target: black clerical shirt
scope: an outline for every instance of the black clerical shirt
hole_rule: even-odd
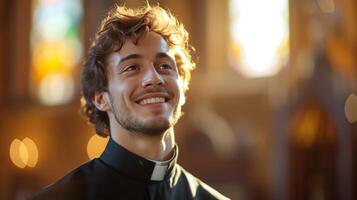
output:
[[[175,146],[175,156],[165,166],[141,157],[127,150],[111,139],[110,139],[103,154],[98,158],[90,161],[75,169],[59,180],[33,196],[29,199],[36,200],[118,200],[124,199],[133,200],[189,200],[193,199],[198,200],[209,200],[217,199],[221,200],[228,199],[192,175],[177,164],[178,148]]]

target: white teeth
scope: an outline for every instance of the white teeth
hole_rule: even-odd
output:
[[[157,103],[161,103],[165,102],[165,98],[159,97],[154,97],[156,98],[151,98],[145,99],[141,101],[140,102],[141,105],[152,104]]]

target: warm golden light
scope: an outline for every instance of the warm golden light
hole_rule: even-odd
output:
[[[231,29],[230,58],[231,63],[239,72],[248,77],[263,77],[275,75],[282,67],[288,58],[289,46],[288,1],[286,0],[265,1],[255,0],[231,0]]]
[[[36,144],[31,139],[26,137],[26,138],[21,141],[18,139],[13,140],[13,141],[10,146],[10,158],[11,160],[15,165],[16,166],[20,168],[24,168],[27,166],[31,167],[35,167],[37,163],[38,159],[38,150]]]
[[[105,137],[100,137],[99,135],[95,134],[89,140],[87,146],[87,154],[90,159],[93,159],[99,157],[104,150],[107,143],[109,139],[109,137],[103,138]]]
[[[33,60],[34,74],[37,81],[47,75],[45,74],[52,73],[59,73],[57,72],[66,73],[70,73],[71,68],[74,65],[73,60],[73,55],[74,53],[72,49],[62,43],[58,42],[53,42],[51,43],[44,43],[39,46],[36,50],[33,55]]]
[[[304,112],[304,113],[300,119],[300,123],[298,127],[297,126],[296,131],[294,134],[294,139],[296,143],[303,147],[307,148],[312,146],[316,140],[319,128],[320,120],[321,120],[320,113],[318,110],[312,110],[312,109]]]
[[[20,155],[20,148],[23,144],[20,140],[16,139],[11,143],[10,148],[10,158],[14,165],[20,168],[25,168],[26,166],[26,164],[22,159]]]
[[[25,165],[29,164],[28,163],[29,154],[28,156],[28,150],[26,146],[23,142],[22,140],[19,148],[19,154],[20,158]]]
[[[75,87],[73,78],[75,74],[75,67],[78,66],[82,56],[82,44],[80,38],[80,26],[82,14],[82,0],[43,0],[33,2],[32,24],[30,36],[31,48],[31,83],[30,85],[32,93],[38,98],[41,103],[47,106],[55,106],[70,103],[74,96],[74,89]]]
[[[39,97],[41,101],[44,105],[59,105],[64,104],[70,102],[71,99],[74,93],[74,82],[71,76],[66,74],[60,73],[49,73],[40,81],[39,88]]]
[[[36,145],[32,139],[26,137],[23,141],[22,141],[27,150],[28,153],[28,157],[27,164],[29,167],[35,167],[38,161],[38,150]]]

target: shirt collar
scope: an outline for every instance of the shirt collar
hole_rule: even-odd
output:
[[[101,160],[112,167],[119,172],[130,177],[147,181],[160,181],[168,179],[172,176],[173,170],[176,164],[178,155],[178,148],[175,144],[174,154],[173,158],[166,162],[151,161],[144,158],[129,151],[120,145],[110,138],[108,143],[104,151],[100,157],[100,161]]]

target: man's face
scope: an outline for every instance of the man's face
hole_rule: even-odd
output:
[[[108,95],[111,107],[108,111],[109,116],[112,124],[114,119],[121,127],[130,131],[151,135],[157,135],[162,133],[174,125],[181,115],[181,107],[184,101],[184,97],[182,85],[182,80],[179,75],[174,56],[170,51],[168,44],[159,34],[152,32],[148,32],[141,37],[136,45],[128,38],[120,50],[120,51],[110,54],[107,61],[108,67]]]

